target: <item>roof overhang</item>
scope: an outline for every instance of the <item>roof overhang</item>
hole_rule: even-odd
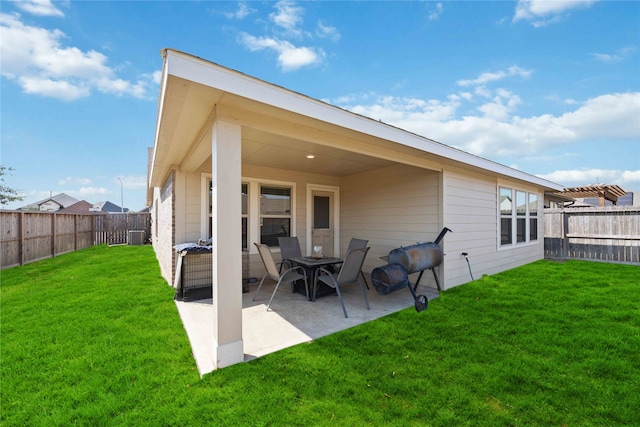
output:
[[[243,126],[243,162],[259,164],[273,157],[269,154],[276,149],[282,167],[300,165],[303,153],[321,154],[314,161],[303,165],[305,171],[335,175],[344,175],[395,163],[400,163],[440,170],[446,166],[454,166],[526,182],[548,191],[563,190],[561,185],[494,162],[390,125],[351,112],[173,49],[163,49],[163,63],[154,146],[150,164],[149,189],[161,186],[172,168],[195,170],[211,155],[211,139],[206,137],[215,118],[226,118]]]

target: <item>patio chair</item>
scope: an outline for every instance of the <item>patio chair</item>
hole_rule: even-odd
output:
[[[255,301],[259,291],[265,279],[268,277],[277,282],[267,306],[267,311],[268,311],[281,282],[294,284],[293,282],[303,279],[304,281],[307,300],[309,299],[309,292],[307,278],[305,269],[299,266],[287,269],[283,272],[279,272],[269,248],[267,245],[263,244],[254,243],[258,250],[266,270],[252,300]]]
[[[317,269],[314,281],[313,294],[313,300],[315,300],[318,282],[322,282],[328,286],[335,288],[344,312],[345,318],[349,318],[344,303],[340,286],[351,283],[357,282],[359,283],[368,311],[370,308],[364,287],[361,280],[361,269],[370,247],[350,250],[347,254],[340,270],[337,274],[332,272],[324,268]],[[327,273],[324,275],[320,275],[321,272]]]
[[[350,241],[347,251],[348,252],[354,249],[362,248],[366,248],[368,243],[368,240],[360,239],[356,238],[352,238]],[[361,270],[360,272],[361,276],[364,281],[365,285],[368,289],[370,289],[367,281],[364,274]]]
[[[281,272],[283,267],[290,268],[294,266],[290,259],[298,257],[302,257],[302,254],[299,242],[297,237],[278,237],[278,243],[280,248],[282,260],[280,266],[280,270]]]
[[[349,244],[347,249],[347,253],[353,250],[353,249],[366,248],[368,243],[368,240],[360,239],[356,238],[352,238]],[[364,273],[361,271],[360,273],[363,280],[367,289],[370,289]]]

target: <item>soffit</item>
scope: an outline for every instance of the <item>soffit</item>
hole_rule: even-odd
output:
[[[250,128],[243,128],[242,135],[242,158],[243,164],[247,164],[326,175],[343,176],[359,173],[392,165],[394,162],[387,160],[334,148],[306,141],[273,134],[263,131]],[[306,155],[314,155],[313,159],[308,159]]]
[[[208,87],[177,77],[169,75],[167,79],[165,93],[159,108],[158,125],[154,149],[151,178],[152,186],[161,186],[172,165],[179,165],[197,142],[198,136],[209,119],[216,104],[222,95],[222,92],[214,88]]]

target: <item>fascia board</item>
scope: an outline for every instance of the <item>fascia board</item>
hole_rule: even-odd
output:
[[[151,188],[163,185],[160,181],[163,177],[158,176],[162,174],[157,169],[158,157],[158,144],[160,136],[160,127],[162,119],[166,91],[167,87],[168,74],[167,59],[164,51],[163,54],[163,68],[160,82],[159,95],[156,118],[156,123],[152,158],[149,176],[147,199],[150,199],[152,192]]]

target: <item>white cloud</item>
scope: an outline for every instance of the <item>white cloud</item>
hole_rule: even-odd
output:
[[[245,2],[239,2],[235,11],[231,12],[224,13],[224,16],[230,19],[237,19],[242,20],[250,14],[255,12],[255,9],[250,8]]]
[[[58,184],[62,186],[63,185],[71,184],[72,183],[76,183],[82,185],[88,185],[91,183],[91,179],[89,178],[75,177],[69,176],[59,180]]]
[[[429,13],[427,18],[430,22],[431,21],[438,19],[440,15],[441,15],[443,11],[443,7],[441,2],[438,2]]]
[[[532,73],[532,71],[521,68],[517,66],[512,66],[504,70],[493,72],[485,72],[476,78],[468,80],[460,80],[455,83],[459,86],[472,86],[485,85],[485,84],[501,80],[511,77],[516,76],[523,78],[528,78]]]
[[[256,37],[245,33],[241,33],[240,38],[240,42],[246,47],[252,51],[266,50],[271,50],[278,53],[278,62],[283,71],[291,71],[306,66],[318,64],[323,61],[325,56],[324,51],[318,48],[308,47],[297,47],[288,41],[265,37]]]
[[[547,149],[582,141],[640,141],[640,92],[615,93],[598,96],[582,102],[571,99],[560,100],[556,95],[549,98],[574,109],[558,116],[548,114],[526,117],[515,115],[523,101],[517,94],[502,88],[492,89],[485,84],[513,76],[528,77],[532,72],[513,65],[505,70],[482,74],[475,79],[461,80],[457,84],[463,87],[474,86],[474,92],[463,91],[449,96],[446,101],[391,97],[378,95],[368,98],[363,97],[359,99],[352,95],[338,104],[352,111],[445,143],[477,155],[497,158],[515,155],[522,157],[543,152]],[[459,110],[473,105],[479,98],[488,100],[475,107],[479,114],[463,115]]]
[[[81,83],[73,83],[69,81],[65,81],[53,80],[48,78],[32,77],[27,76],[19,78],[19,82],[24,92],[28,94],[35,94],[67,101],[72,101],[77,99],[86,97],[90,95],[90,89]]]
[[[624,139],[640,139],[640,96],[640,92],[623,93],[602,95],[588,100],[573,112],[566,113],[554,120],[562,128],[573,130],[579,139],[596,139],[601,138]]]
[[[128,189],[146,189],[147,185],[146,176],[121,176],[122,184],[123,188]],[[114,182],[119,186],[120,182],[117,178]]]
[[[333,41],[338,41],[341,37],[341,35],[337,28],[329,25],[325,25],[322,21],[318,21],[317,26],[316,35],[321,38],[328,38]]]
[[[107,189],[102,187],[83,187],[75,193],[85,196],[90,195],[101,195],[108,194],[111,192]]]
[[[484,117],[499,120],[504,120],[508,118],[510,114],[521,102],[520,97],[504,89],[498,89],[495,95],[491,101],[478,107],[478,110],[483,113]]]
[[[316,24],[315,34],[302,28],[305,9],[292,0],[281,0],[273,5],[276,11],[269,14],[269,20],[276,26],[271,28],[270,35],[256,36],[243,32],[239,33],[238,42],[252,51],[270,50],[276,52],[279,67],[284,71],[292,71],[306,66],[322,64],[327,56],[322,48],[315,46],[299,46],[300,40],[305,39],[313,39],[314,37],[336,41],[340,39],[341,35],[338,29],[319,20]],[[290,39],[295,39],[297,43],[293,43]]]
[[[70,101],[89,96],[94,89],[104,93],[133,96],[141,98],[145,96],[147,87],[153,82],[150,76],[144,76],[136,82],[130,82],[116,77],[114,71],[107,64],[108,58],[103,54],[94,50],[84,52],[75,47],[64,47],[61,42],[67,37],[62,31],[56,29],[52,30],[26,25],[21,20],[19,14],[0,14],[0,34],[3,41],[0,45],[1,75],[18,83],[26,93],[40,95]]]
[[[601,53],[596,53],[592,54],[593,58],[601,62],[607,63],[620,62],[627,58],[630,54],[637,49],[633,47],[628,47],[626,48],[618,49],[615,53],[611,54]]]
[[[64,13],[59,9],[49,0],[12,0],[18,8],[28,13],[40,16],[50,16],[63,17]]]
[[[269,14],[269,17],[272,22],[286,31],[289,36],[300,36],[302,33],[298,27],[303,21],[304,9],[294,2],[286,0],[281,0],[274,5],[276,12]]]
[[[561,1],[543,0],[519,0],[517,4],[513,22],[523,20],[532,21],[533,27],[541,27],[561,21],[565,13],[573,9],[588,8],[598,0],[565,0]]]
[[[459,148],[474,154],[493,158],[510,155],[524,156],[542,152],[546,149],[581,141],[608,140],[640,140],[640,92],[601,95],[583,102],[573,111],[557,116],[549,114],[527,117],[514,116],[510,113],[522,100],[516,95],[504,90],[498,90],[491,101],[479,108],[481,116],[459,116],[458,111],[463,104],[470,100],[467,96],[451,95],[444,101],[378,96],[370,100],[362,99],[358,103],[353,96],[348,103],[338,104],[349,110]]]

